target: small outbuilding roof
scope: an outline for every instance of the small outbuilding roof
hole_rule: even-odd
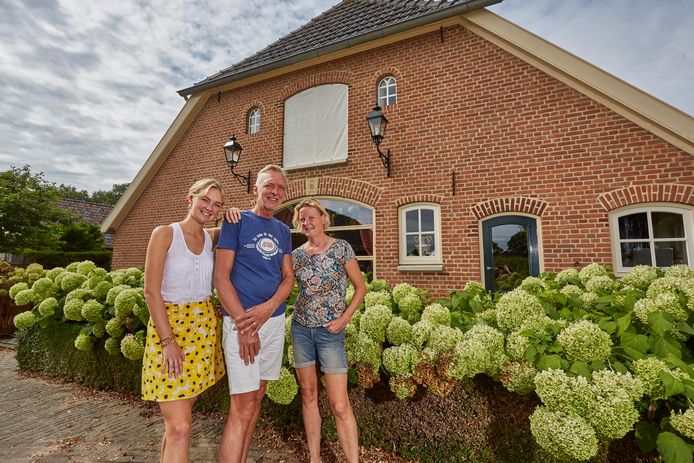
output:
[[[251,56],[177,93],[186,96],[256,74],[345,48],[421,24],[430,23],[479,9],[499,2],[502,0],[344,0],[298,29],[292,32]]]

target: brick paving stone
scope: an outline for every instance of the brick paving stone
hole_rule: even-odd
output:
[[[0,463],[90,463],[95,462],[142,463],[159,461],[159,447],[164,425],[158,413],[147,413],[145,407],[137,405],[123,405],[117,397],[106,393],[91,394],[86,398],[82,387],[71,384],[49,383],[42,379],[24,377],[17,374],[14,352],[5,350],[0,352],[0,450]],[[224,422],[218,418],[197,415],[193,423],[190,462],[216,462],[217,448]],[[254,444],[251,449],[248,462],[253,463],[299,463],[289,447],[269,450]]]

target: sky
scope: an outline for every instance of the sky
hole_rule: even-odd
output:
[[[258,51],[339,2],[335,0],[81,0],[0,0],[0,135],[0,171],[28,164],[34,172],[43,172],[48,181],[93,191],[132,181],[185,102],[176,92]],[[694,2],[687,0],[656,2],[649,0],[507,0],[490,8],[494,12],[687,113],[694,116],[694,52],[690,46],[694,41]]]

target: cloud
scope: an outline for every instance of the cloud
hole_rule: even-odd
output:
[[[125,0],[98,2],[83,0],[4,0],[0,24],[0,81],[4,83],[0,115],[0,170],[28,164],[54,182],[72,184],[81,189],[110,189],[112,184],[131,181],[185,103],[175,92],[228,67],[259,50],[338,3],[340,0]],[[689,89],[694,77],[694,59],[689,45],[694,37],[686,21],[694,15],[694,1],[676,0],[658,6],[646,0],[600,2],[596,1],[506,0],[492,10],[687,112],[694,113],[694,93]]]

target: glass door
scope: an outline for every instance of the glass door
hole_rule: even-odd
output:
[[[525,277],[539,275],[539,261],[536,219],[523,216],[502,216],[483,221],[483,252],[485,285],[488,290],[504,292],[509,291],[520,285]]]

